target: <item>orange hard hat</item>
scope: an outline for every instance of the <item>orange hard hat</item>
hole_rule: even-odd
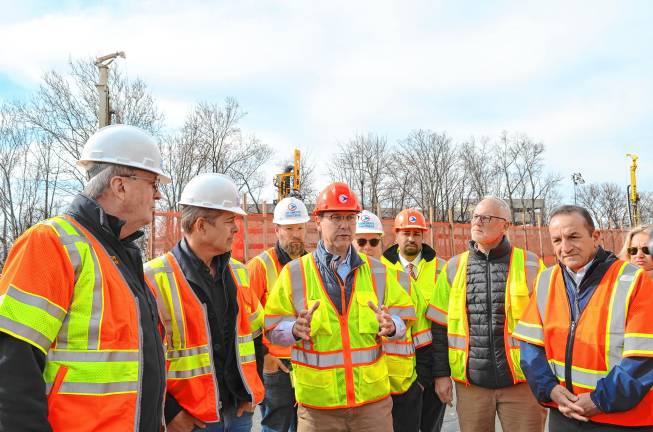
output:
[[[425,219],[421,212],[415,209],[409,208],[401,211],[396,217],[394,223],[394,231],[404,230],[419,229],[417,230],[427,231],[428,227]]]
[[[359,213],[362,209],[355,194],[347,184],[340,182],[334,182],[329,185],[319,193],[313,213],[314,215],[329,211],[349,211]]]

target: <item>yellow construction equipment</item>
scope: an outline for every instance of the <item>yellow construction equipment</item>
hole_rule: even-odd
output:
[[[291,196],[301,198],[300,193],[300,151],[297,149],[294,150],[294,164],[288,166],[281,174],[276,174],[272,182],[277,189],[277,198],[274,202],[275,204],[284,198]]]
[[[640,225],[639,202],[639,196],[637,192],[636,180],[636,176],[637,164],[638,156],[629,152],[626,156],[631,158],[632,162],[630,168],[630,174],[629,197],[629,210],[631,222],[631,226],[635,227]]]

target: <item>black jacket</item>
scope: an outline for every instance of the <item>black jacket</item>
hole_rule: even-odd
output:
[[[434,359],[432,344],[431,344],[416,349],[416,370],[418,379],[424,387],[429,387],[433,385],[434,373],[433,375]],[[396,244],[385,250],[382,256],[395,265],[399,260],[399,246]],[[436,258],[436,252],[429,244],[422,243],[421,258],[427,262],[429,262]],[[448,359],[438,360],[443,361],[448,365]],[[446,332],[445,334],[445,343],[446,341]]]
[[[178,263],[191,288],[206,308],[208,316],[210,334],[213,347],[213,356],[220,400],[223,409],[227,407],[236,407],[240,402],[252,401],[245,388],[238,367],[235,348],[236,338],[236,322],[238,311],[236,284],[232,277],[228,267],[231,254],[227,253],[214,257],[212,265],[216,271],[216,277],[211,276],[209,269],[203,261],[198,258],[189,246],[186,239],[182,239],[171,251]],[[166,399],[165,417],[167,424],[181,411],[181,407],[171,394],[167,394]],[[264,353],[261,335],[254,340],[258,374],[262,377],[263,359]]]
[[[469,256],[466,272],[467,293],[466,298],[470,340],[467,373],[471,384],[487,388],[496,389],[513,385],[513,380],[506,356],[504,340],[505,308],[505,290],[512,248],[506,237],[487,255],[477,250],[475,242],[470,241]],[[445,367],[443,362],[448,356],[446,328],[433,323],[434,372],[435,376],[450,376],[448,360]],[[453,275],[456,271],[448,268],[447,274]]]
[[[119,269],[138,301],[143,341],[143,359],[142,396],[140,400],[140,410],[141,416],[139,430],[143,432],[159,432],[163,415],[162,409],[165,384],[165,364],[162,340],[159,331],[159,318],[154,298],[144,281],[141,251],[133,241],[142,236],[142,232],[138,232],[122,240],[119,239],[120,230],[124,222],[106,213],[95,201],[81,194],[76,196],[66,212],[93,234],[115,260]],[[25,342],[0,333],[0,420],[0,431],[51,431],[47,418],[47,403],[44,381],[42,376],[45,365],[45,355]]]

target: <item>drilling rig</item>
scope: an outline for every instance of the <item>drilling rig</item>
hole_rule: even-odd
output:
[[[291,196],[296,197],[301,199],[300,190],[300,150],[296,149],[294,151],[294,164],[287,166],[283,172],[274,176],[273,183],[277,190],[277,199],[273,202],[275,204],[284,198]]]
[[[640,217],[639,206],[639,196],[637,191],[636,178],[637,163],[638,157],[637,155],[630,153],[629,152],[626,156],[631,158],[632,162],[630,168],[630,184],[627,188],[628,195],[629,201],[629,213],[632,227],[639,226],[641,221]]]

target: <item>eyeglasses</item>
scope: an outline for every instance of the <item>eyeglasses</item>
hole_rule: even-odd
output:
[[[372,247],[376,247],[380,244],[380,239],[378,238],[369,239],[363,238],[358,238],[356,240],[359,247],[363,247],[367,244],[368,240],[370,245]]]
[[[355,214],[343,215],[336,214],[332,214],[328,216],[329,220],[334,223],[341,223],[345,222],[348,223],[353,223],[356,219],[357,215]]]
[[[630,256],[637,255],[638,251],[639,250],[640,250],[646,255],[650,255],[650,251],[648,247],[646,246],[642,246],[644,247],[631,247],[627,248],[627,251]]]
[[[491,223],[492,219],[496,219],[504,221],[508,221],[505,218],[488,215],[473,215],[471,221],[473,222],[478,221],[482,224],[486,224]]]
[[[153,190],[155,193],[159,191],[160,185],[160,178],[157,177],[155,178],[146,177],[134,175],[122,175],[119,177],[129,178],[137,180],[142,180],[148,182],[152,186]]]

